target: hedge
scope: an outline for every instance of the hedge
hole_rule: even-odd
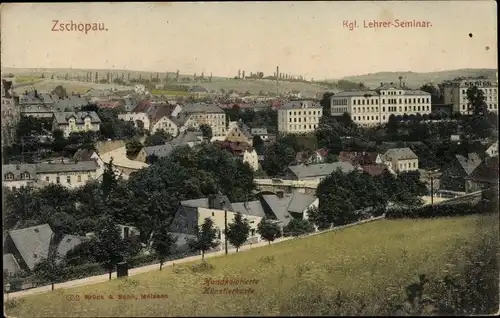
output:
[[[447,205],[437,205],[431,206],[431,205],[415,208],[398,208],[387,210],[385,217],[388,219],[415,218],[432,218],[439,217],[462,216],[476,214],[481,214],[490,212],[492,210],[490,205],[484,202],[479,203],[474,205],[466,203]]]

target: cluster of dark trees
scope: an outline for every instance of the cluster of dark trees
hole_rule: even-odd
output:
[[[310,209],[308,218],[320,229],[325,229],[334,226],[341,226],[374,216],[383,215],[390,204],[408,207],[415,207],[424,204],[419,197],[428,193],[426,186],[420,179],[419,172],[406,172],[395,176],[388,172],[375,177],[356,171],[345,174],[340,171],[336,171],[322,181],[318,186],[316,193],[320,203],[318,209]]]
[[[277,110],[272,109],[270,105],[269,108],[262,110],[245,109],[241,109],[236,103],[232,108],[228,108],[224,110],[226,114],[227,121],[236,121],[241,120],[251,128],[255,128],[260,127],[267,128],[268,133],[272,134],[277,132]]]
[[[124,139],[122,140],[130,139],[136,136],[143,136],[146,132],[142,129],[137,128],[130,122],[124,121],[118,118],[118,111],[113,109],[106,109],[100,108],[95,105],[88,105],[81,108],[82,111],[95,111],[101,120],[100,128],[100,132],[81,132],[71,133],[69,137],[64,137],[63,132],[59,130],[52,131],[53,118],[38,118],[30,116],[22,116],[19,121],[16,128],[16,137],[14,141],[11,145],[3,147],[4,158],[6,163],[13,162],[32,162],[39,154],[42,159],[46,157],[65,156],[71,156],[78,148],[94,148],[97,141],[111,139],[116,140]],[[44,138],[48,136],[51,138]]]

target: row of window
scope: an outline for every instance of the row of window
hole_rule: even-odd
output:
[[[310,130],[315,129],[317,128],[317,124],[310,124],[308,125],[288,125],[289,130]]]
[[[430,103],[430,98],[428,97],[426,98],[411,98],[387,99],[387,104],[405,104],[412,103],[410,104],[423,103]],[[353,99],[353,105],[378,105],[378,99],[363,99],[359,100]],[[386,104],[386,99],[382,99],[382,104]]]
[[[66,178],[66,182],[69,184],[71,184],[71,176],[67,176]],[[77,175],[77,182],[82,182],[82,180],[81,175]],[[60,181],[60,177],[58,176],[56,176],[56,183],[58,184],[62,183]],[[45,179],[46,182],[50,182],[50,177],[48,176],[46,176]]]
[[[31,177],[30,173],[26,172],[23,173],[22,172],[20,176],[21,180],[29,180]],[[12,173],[7,173],[4,175],[4,179],[7,180],[14,180],[14,174]]]
[[[497,93],[497,88],[478,88],[482,90],[483,90],[484,93],[488,95],[495,94]],[[462,94],[466,94],[467,93],[467,89],[462,89]]]
[[[413,106],[413,108],[410,106],[398,106],[400,107],[392,106],[388,106],[387,109],[388,112],[405,112],[412,111],[413,109],[414,112],[421,111],[430,111],[430,106],[426,105],[428,106]],[[377,112],[379,111],[379,107],[362,107],[356,108],[358,107],[353,107],[353,113]],[[386,107],[382,107],[382,112],[386,112]]]
[[[319,122],[319,118],[318,117],[314,117],[300,118],[299,116],[299,118],[289,118],[289,122],[291,123],[293,119],[294,124],[298,120],[299,123],[303,121],[301,120],[304,119],[304,122]]]
[[[332,113],[342,113],[342,114],[346,112],[348,112],[348,107],[336,107],[332,109]]]
[[[305,111],[297,111],[289,112],[288,115],[300,116],[303,115],[321,115],[321,111],[319,109],[318,111],[314,110],[310,111],[312,110],[307,111],[303,110]]]
[[[399,168],[400,170],[409,169],[413,167],[414,168],[416,168],[416,162],[412,162],[414,163],[402,163],[404,164],[400,163],[399,166]]]
[[[402,93],[402,91],[382,91],[382,93],[381,91],[382,95],[401,95]]]
[[[29,180],[31,177],[31,175],[27,172],[21,174],[21,180]],[[10,173],[8,173],[4,175],[5,180],[14,180],[14,174]],[[67,176],[66,179],[67,183],[70,184],[71,182],[71,176]],[[77,182],[81,182],[82,180],[81,175],[77,175]],[[56,183],[60,184],[60,178],[58,175],[56,178]],[[50,177],[46,175],[45,180],[46,182],[50,182]]]
[[[497,109],[497,104],[488,104],[487,107],[488,105],[488,109],[492,110]],[[462,110],[465,110],[469,108],[470,104],[466,104],[468,105],[462,105]]]
[[[338,105],[348,105],[348,101],[347,98],[343,98],[345,99],[332,99],[332,104],[333,106]]]

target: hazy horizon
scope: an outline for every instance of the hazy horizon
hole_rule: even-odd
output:
[[[247,73],[262,71],[266,75],[273,75],[278,64],[282,73],[304,76],[308,79],[335,79],[381,72],[421,73],[467,69],[497,69],[497,35],[495,1],[441,1],[391,2],[286,2],[198,3],[86,3],[2,4],[1,28],[2,38],[2,68],[38,68],[122,70],[146,72],[175,72],[178,68],[182,74],[205,73],[220,77],[235,77],[240,69]],[[362,28],[370,21],[395,21],[393,19],[427,21],[433,26],[426,28]],[[102,30],[89,32],[53,31],[54,21],[91,23],[102,24]],[[350,30],[345,27],[344,21],[357,21],[358,29]]]

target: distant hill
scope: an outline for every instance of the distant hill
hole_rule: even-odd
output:
[[[370,74],[343,77],[342,80],[346,80],[354,82],[362,82],[366,87],[375,88],[379,86],[381,82],[390,82],[399,83],[399,76],[403,77],[402,81],[405,82],[408,87],[417,88],[427,83],[431,82],[435,84],[439,84],[445,80],[449,80],[457,77],[484,76],[495,78],[497,70],[495,69],[460,69],[456,70],[423,73],[409,72],[381,72]]]

